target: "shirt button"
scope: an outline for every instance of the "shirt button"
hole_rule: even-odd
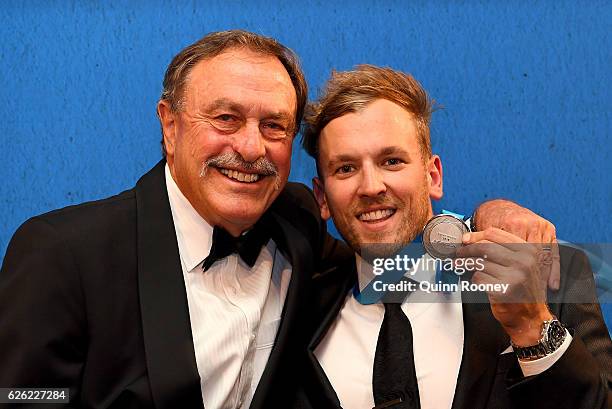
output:
[[[253,332],[250,336],[251,341],[254,341],[256,338],[256,334],[254,333]]]

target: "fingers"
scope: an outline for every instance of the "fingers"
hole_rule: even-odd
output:
[[[531,230],[529,229],[527,237],[527,242],[536,244],[541,251],[551,251],[551,257],[552,261],[551,268],[546,272],[548,273],[547,277],[548,287],[553,290],[558,290],[560,285],[560,274],[559,251],[558,244],[556,240],[556,230],[554,225],[545,219],[541,218],[538,218],[537,222],[532,224]]]
[[[509,214],[508,218],[501,223],[499,227],[503,230],[508,232],[524,240],[527,240],[532,231],[531,227],[533,223],[533,217],[526,217],[531,215],[531,211],[530,214],[524,213],[518,214],[511,218],[512,214]]]
[[[525,239],[527,242],[534,243],[546,243],[543,239],[543,235],[544,235],[542,230],[538,228],[534,228],[527,231]]]
[[[551,268],[550,274],[548,280],[548,287],[555,291],[559,290],[560,286],[560,259],[559,246],[557,241],[555,237],[552,243],[552,249],[551,247],[552,255],[552,260],[553,262]]]
[[[507,283],[509,277],[512,277],[511,268],[510,270],[507,266],[501,265],[493,261],[487,260],[482,263],[484,268],[475,272],[474,273],[470,281],[477,284],[488,284]]]
[[[498,264],[502,266],[511,266],[517,264],[512,251],[502,245],[486,240],[482,240],[476,243],[465,245],[458,249],[457,253],[457,257],[464,258],[481,259]]]
[[[548,278],[548,287],[553,290],[559,290],[560,286],[560,260],[559,245],[556,238],[556,231],[555,226],[551,223],[549,223],[545,232],[542,238],[542,243],[550,243],[551,247],[552,257],[552,264],[549,277]]]
[[[527,242],[534,243],[541,243],[546,244],[550,243],[555,239],[556,235],[556,231],[555,227],[552,223],[545,219],[538,217],[538,219],[531,223],[530,227],[527,231],[525,239]]]
[[[519,268],[504,266],[492,261],[488,260],[484,262],[484,269],[475,271],[470,280],[471,283],[478,284],[500,284],[508,286],[508,291],[503,294],[490,294],[495,296],[495,302],[508,303],[530,303],[542,301],[546,299],[546,282],[536,274],[532,274],[528,271],[523,270]]]
[[[502,245],[506,244],[510,244],[525,243],[523,239],[509,232],[496,228],[487,228],[486,230],[477,232],[470,233],[466,233],[463,237],[463,244],[470,244],[485,240],[496,243]]]
[[[554,225],[545,219],[541,219],[542,221],[536,232],[532,233],[533,239],[529,238],[528,241],[534,243],[540,243],[540,249],[543,246],[550,246],[552,262],[549,272],[548,279],[548,287],[552,290],[556,291],[559,289],[561,277],[561,266],[559,254],[559,244],[557,241],[557,233]]]
[[[457,257],[467,257],[488,259],[506,267],[520,265],[536,252],[520,238],[508,232],[495,228],[489,228],[484,231],[466,234],[463,238],[464,246],[460,247],[457,252]]]
[[[480,206],[477,211],[479,221],[478,226],[482,228],[493,227],[497,227],[514,235],[528,242],[535,243],[551,243],[551,237],[555,235],[554,226],[551,222],[528,209],[508,201],[497,200],[486,203]]]
[[[527,238],[532,245],[528,245],[524,240],[512,233],[496,228],[489,228],[480,232],[468,233],[463,236],[464,245],[457,252],[458,257],[483,258],[505,267],[512,267],[527,268],[531,258],[535,256],[542,260],[548,259],[541,252],[550,250],[549,261],[541,263],[538,269],[538,274],[548,285],[552,290],[558,290],[560,286],[560,265],[559,248],[555,237],[556,233],[554,225],[542,219],[545,223],[531,230]],[[549,246],[549,250],[544,249]]]

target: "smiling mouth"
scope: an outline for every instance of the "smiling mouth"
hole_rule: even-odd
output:
[[[220,173],[233,180],[245,183],[254,183],[266,176],[261,174],[253,173],[247,173],[231,169],[221,168],[217,168]]]
[[[365,222],[369,223],[373,223],[383,221],[389,218],[395,214],[396,209],[382,209],[378,210],[375,210],[361,213],[357,216],[359,220]]]

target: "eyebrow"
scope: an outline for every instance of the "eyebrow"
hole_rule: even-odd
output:
[[[273,113],[267,116],[267,118],[277,120],[287,120],[291,121],[293,120],[293,116],[286,112],[275,112],[277,113]]]
[[[385,156],[395,154],[408,156],[406,157],[410,158],[410,154],[404,149],[400,147],[396,146],[390,146],[383,149],[379,152],[378,156]]]
[[[356,157],[346,154],[339,154],[341,155],[337,155],[330,159],[328,163],[328,170],[334,170],[334,169],[339,163],[352,162],[357,161]]]
[[[239,112],[246,110],[246,107],[243,105],[230,100],[226,98],[221,98],[211,102],[211,103],[205,106],[205,111],[210,112],[215,110],[224,108],[232,111]],[[289,112],[281,111],[279,112],[274,112],[270,114],[265,116],[268,119],[293,121],[293,116],[288,113]]]
[[[209,111],[208,112],[223,108],[229,109],[233,111],[240,111],[244,108],[243,106],[225,98],[220,98],[204,106],[205,111]]]

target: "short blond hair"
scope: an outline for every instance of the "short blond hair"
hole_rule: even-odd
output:
[[[321,131],[331,121],[346,114],[360,111],[376,99],[385,99],[397,104],[413,115],[416,123],[418,142],[424,161],[432,156],[429,125],[435,103],[427,94],[419,82],[409,74],[389,68],[378,67],[370,65],[357,65],[354,70],[341,72],[333,72],[318,100],[309,104],[306,110],[305,123],[302,144],[307,153],[318,161],[318,144]]]

